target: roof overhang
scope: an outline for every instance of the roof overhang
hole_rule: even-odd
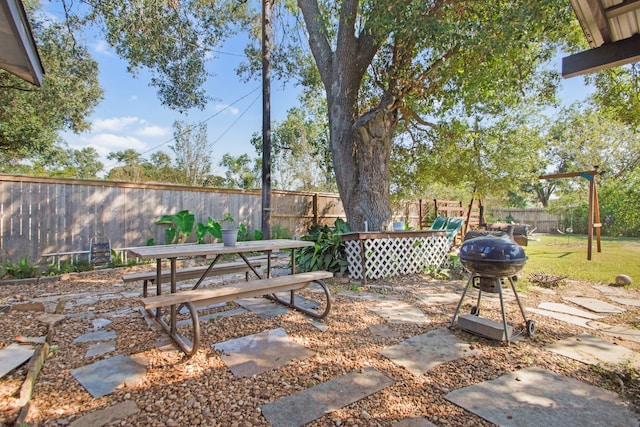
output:
[[[0,68],[5,70],[37,86],[41,86],[44,71],[24,8],[20,0],[0,0]]]
[[[568,78],[631,63],[640,60],[640,0],[569,0],[588,42],[592,49],[563,58],[562,69],[563,77]]]

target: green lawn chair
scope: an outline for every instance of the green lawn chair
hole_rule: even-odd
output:
[[[460,231],[464,223],[464,218],[451,218],[448,222],[445,231],[450,244],[454,242],[455,238]]]
[[[443,230],[447,228],[447,225],[449,221],[449,218],[445,217],[438,216],[431,225],[430,230]]]

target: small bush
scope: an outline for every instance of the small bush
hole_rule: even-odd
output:
[[[0,267],[0,278],[5,278],[22,279],[26,278],[37,277],[38,273],[38,268],[34,265],[29,263],[27,256],[25,256],[16,263],[12,263],[10,260],[6,260]]]
[[[305,247],[298,249],[297,264],[298,268],[302,271],[308,271],[327,270],[325,271],[344,273],[348,267],[348,263],[345,251],[345,246],[340,236],[342,234],[350,231],[347,223],[340,219],[335,222],[333,227],[323,226],[316,226],[312,227],[308,230],[309,234],[300,239],[314,242],[314,246]]]

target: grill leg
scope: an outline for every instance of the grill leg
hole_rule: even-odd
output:
[[[510,276],[508,279],[510,283],[511,287],[516,299],[523,317],[526,325],[527,321],[528,323],[528,320],[526,316],[525,311],[517,292],[516,291],[515,284],[512,278]]]
[[[449,328],[453,328],[453,326],[458,315],[459,311],[460,308],[468,290],[473,280],[473,276],[471,276],[467,282],[464,290],[460,300],[459,301],[453,315]]]
[[[510,339],[509,335],[508,330],[506,315],[501,284],[499,284],[498,289],[500,301],[502,315],[503,321],[504,332],[507,345],[510,345]]]

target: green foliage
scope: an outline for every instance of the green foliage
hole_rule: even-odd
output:
[[[298,267],[301,271],[311,271],[324,270],[342,273],[347,270],[348,264],[345,251],[345,247],[340,235],[350,231],[347,223],[341,219],[337,219],[333,227],[325,226],[313,226],[308,231],[308,235],[302,236],[302,240],[314,242],[314,246],[305,247],[298,249],[296,262]]]
[[[181,243],[187,239],[193,230],[195,219],[195,215],[190,213],[187,209],[171,215],[164,215],[155,223],[161,225],[169,225],[165,232],[166,236],[166,244],[176,243],[174,242]]]
[[[34,265],[29,263],[27,256],[24,256],[15,264],[9,260],[7,260],[2,264],[0,266],[0,278],[5,278],[22,279],[26,278],[37,277],[38,273],[38,268]]]
[[[36,2],[28,2],[29,14],[39,54],[45,70],[42,87],[38,89],[5,71],[0,70],[0,132],[0,154],[5,171],[12,161],[28,159],[60,149],[58,132],[63,131],[81,132],[89,128],[90,124],[86,119],[92,112],[103,96],[103,92],[99,85],[97,62],[92,59],[86,46],[82,42],[82,38],[74,37],[72,31],[76,29],[73,22],[64,23],[52,20],[29,7]]]
[[[210,150],[211,148],[207,139],[207,129],[206,124],[190,125],[177,120],[174,124],[174,136],[175,144],[169,147],[174,151],[176,159],[176,168],[179,173],[177,175],[180,179],[178,183],[194,186],[203,186],[207,178],[211,173],[211,161]]]
[[[198,223],[196,227],[196,236],[199,244],[204,243],[207,233],[208,234],[216,238],[221,239],[221,227],[219,223],[210,217],[209,216],[206,224]]]
[[[271,229],[271,238],[276,239],[291,239],[293,236],[290,230],[286,229],[282,225],[278,224],[274,224]]]
[[[251,189],[256,187],[260,181],[261,171],[261,164],[259,159],[252,160],[247,154],[242,154],[236,158],[226,152],[219,163],[219,166],[226,168],[225,175],[224,187],[229,188]]]

